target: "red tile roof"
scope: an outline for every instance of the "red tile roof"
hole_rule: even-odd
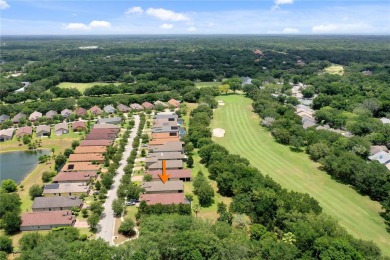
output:
[[[163,194],[143,194],[139,197],[141,201],[146,201],[148,205],[152,205],[160,203],[164,205],[171,204],[187,203],[186,202],[184,193],[169,193],[165,194],[161,193]]]
[[[76,154],[83,154],[94,153],[98,153],[102,154],[102,153],[106,152],[106,147],[104,146],[77,146],[74,152]]]
[[[57,182],[76,181],[85,182],[90,180],[92,178],[96,178],[97,174],[97,172],[96,171],[92,171],[90,172],[87,171],[83,172],[61,172],[57,174],[53,180],[53,182]]]
[[[22,214],[22,222],[21,227],[34,226],[57,225],[72,225],[75,219],[73,215],[72,216],[71,211],[41,211],[43,212],[38,212],[26,213]]]
[[[113,141],[111,140],[99,139],[101,140],[85,140],[81,141],[80,146],[108,146],[112,145]]]
[[[170,104],[176,107],[179,107],[180,105],[180,101],[173,99],[171,99],[167,102]]]

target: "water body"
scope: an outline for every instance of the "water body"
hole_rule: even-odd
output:
[[[10,179],[14,180],[18,184],[31,172],[36,168],[39,162],[38,158],[43,155],[50,154],[50,150],[40,150],[36,151],[18,151],[12,152],[0,153],[0,182],[6,179]]]

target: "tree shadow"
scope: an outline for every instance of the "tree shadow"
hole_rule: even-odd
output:
[[[297,147],[289,147],[290,151],[297,153],[301,153],[305,151],[301,148]]]

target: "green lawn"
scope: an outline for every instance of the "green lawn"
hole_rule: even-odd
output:
[[[320,165],[310,160],[306,153],[297,153],[290,151],[289,147],[276,143],[268,131],[259,125],[260,119],[252,110],[250,99],[238,95],[218,96],[217,100],[225,101],[225,106],[221,106],[215,110],[214,117],[210,128],[222,128],[226,130],[225,137],[221,138],[212,138],[218,143],[224,146],[231,152],[245,157],[264,174],[268,174],[276,181],[286,188],[300,192],[308,193],[320,202],[324,212],[336,218],[343,227],[351,234],[358,238],[372,240],[381,248],[384,255],[390,256],[390,234],[386,232],[384,221],[379,214],[381,207],[379,203],[372,201],[366,196],[359,195],[356,191],[349,187],[332,180],[329,175],[318,169]]]
[[[61,88],[76,88],[78,89],[83,93],[85,89],[91,87],[95,85],[107,85],[111,83],[98,82],[82,83],[65,82],[61,82],[58,86]],[[115,85],[119,85],[119,83],[112,83]]]
[[[195,85],[196,88],[211,87],[220,86],[221,84],[221,82],[196,82]]]
[[[325,67],[325,72],[330,74],[334,74],[343,75],[344,71],[344,70],[343,66],[335,64],[332,64],[332,65],[326,68]]]

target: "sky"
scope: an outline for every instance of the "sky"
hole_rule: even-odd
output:
[[[184,0],[176,0],[112,1],[68,0],[64,1],[52,0],[0,0],[0,35],[59,35],[152,34],[319,34],[331,34],[342,35],[346,34],[363,35],[390,35],[390,1],[362,0],[358,1],[350,0],[259,0],[243,1],[233,0],[227,1],[217,0],[213,1],[201,0],[196,1]]]

